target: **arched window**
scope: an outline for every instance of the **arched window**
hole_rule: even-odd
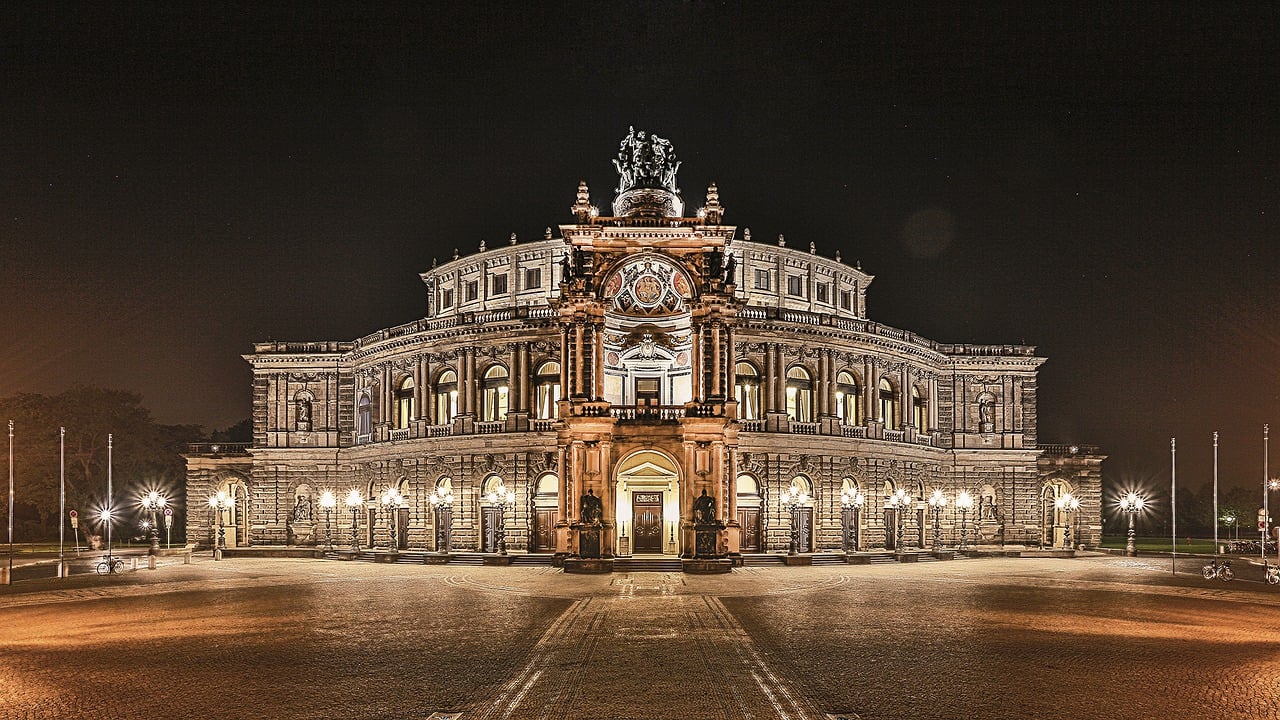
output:
[[[787,412],[791,420],[797,422],[813,422],[814,417],[813,396],[813,384],[809,372],[801,366],[794,366],[787,371],[786,398]]]
[[[836,414],[844,425],[859,425],[863,423],[862,391],[857,379],[853,374],[847,371],[842,371],[837,375],[836,386]]]
[[[443,425],[452,422],[452,418],[458,414],[458,387],[456,374],[451,370],[446,370],[440,374],[436,381],[434,394],[435,402],[435,416],[432,421],[437,425]]]
[[[542,364],[537,370],[534,380],[534,396],[535,400],[534,417],[538,419],[551,419],[558,416],[558,402],[561,396],[560,375],[560,366],[558,362],[550,361]]]
[[[878,387],[879,415],[886,429],[896,429],[900,427],[901,423],[900,409],[898,396],[893,386],[888,379],[882,378]]]
[[[415,385],[412,376],[405,376],[396,387],[394,394],[394,427],[398,429],[407,428],[414,418],[414,393]]]
[[[755,366],[748,362],[739,362],[735,364],[736,384],[735,388],[738,405],[738,415],[740,419],[754,420],[760,418],[760,378]]]
[[[921,434],[926,434],[928,431],[928,423],[927,402],[918,386],[913,386],[911,391],[912,401],[912,424],[916,431]]]
[[[358,415],[357,435],[367,435],[371,434],[371,402],[369,393],[365,392],[360,395],[358,403]]]
[[[492,365],[483,375],[480,401],[481,421],[496,421],[505,420],[508,409],[508,372],[506,368],[500,365]]]

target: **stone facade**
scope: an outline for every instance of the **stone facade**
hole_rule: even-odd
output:
[[[947,344],[869,320],[865,297],[873,276],[814,250],[753,242],[748,231],[727,225],[714,184],[697,214],[683,218],[670,143],[632,132],[619,153],[621,216],[601,217],[582,183],[568,223],[532,242],[510,241],[424,271],[427,315],[351,342],[259,342],[245,358],[254,368],[251,445],[194,446],[188,456],[188,498],[226,491],[231,507],[188,513],[188,538],[211,538],[220,519],[229,546],[333,543],[342,547],[539,552],[606,557],[637,553],[694,555],[693,503],[705,493],[714,502],[716,556],[751,552],[930,547],[937,532],[942,544],[1048,546],[1099,542],[1102,456],[1096,447],[1041,446],[1037,438],[1036,377],[1043,360],[1030,346]],[[974,502],[961,513],[955,503],[963,492]],[[1080,503],[1074,511],[1061,507],[1068,494]],[[861,494],[861,509],[841,503]],[[939,512],[927,500],[946,499]]]

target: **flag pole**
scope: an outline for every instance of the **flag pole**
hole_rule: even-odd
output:
[[[65,472],[65,427],[60,427],[60,486],[59,537],[59,554],[58,577],[66,577],[65,551],[64,546],[66,514]]]
[[[8,423],[8,438],[9,442],[8,457],[9,483],[8,506],[8,570],[6,574],[6,584],[12,585],[13,553],[13,529],[14,495],[13,444],[14,432],[14,422],[11,418]]]
[[[1177,538],[1176,521],[1176,438],[1171,438],[1170,448],[1171,450],[1171,517],[1172,539],[1172,550],[1171,557],[1172,565],[1171,572],[1176,576],[1176,542]]]
[[[1213,432],[1213,495],[1214,493],[1213,506],[1214,544],[1214,550],[1215,558],[1219,553],[1219,547],[1218,526],[1219,522],[1218,511],[1218,431]]]

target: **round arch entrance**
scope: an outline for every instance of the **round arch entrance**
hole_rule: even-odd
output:
[[[680,483],[679,465],[669,455],[656,450],[646,449],[633,452],[617,464],[615,476],[616,519],[620,534],[619,553],[677,555],[680,551],[678,538]]]

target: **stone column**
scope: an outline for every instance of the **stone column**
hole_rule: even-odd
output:
[[[722,379],[722,373],[721,360],[722,356],[721,349],[721,330],[718,322],[712,325],[712,382],[711,395],[717,397],[723,397],[725,393],[723,391],[721,383]]]

